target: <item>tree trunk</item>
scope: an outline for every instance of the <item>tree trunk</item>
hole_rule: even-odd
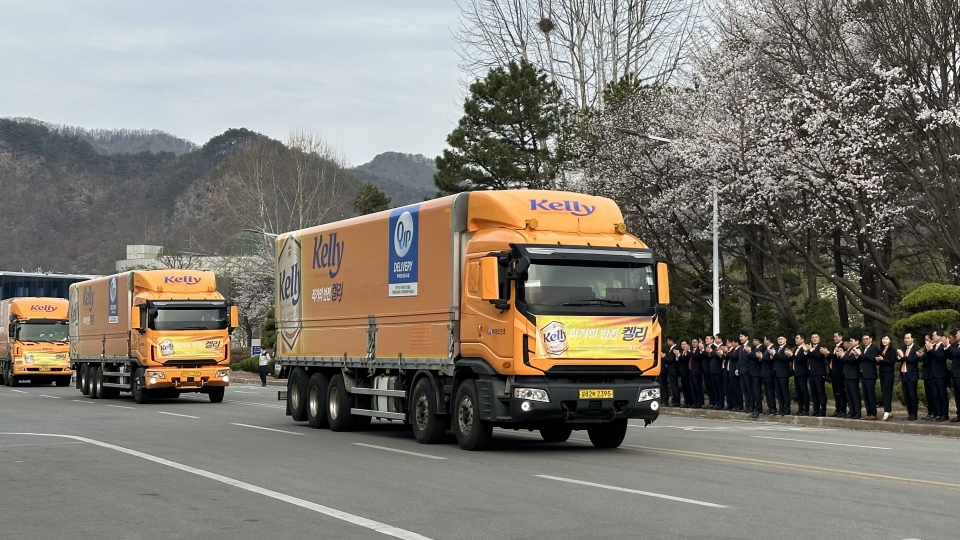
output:
[[[817,273],[812,264],[805,262],[805,268],[807,287],[807,294],[806,309],[818,299],[817,278]],[[808,249],[813,259],[819,259],[819,243],[814,236],[813,231],[808,231]]]
[[[840,277],[844,276],[841,248],[841,230],[835,229],[833,235],[833,250],[834,268],[836,276]],[[847,308],[846,297],[844,293],[838,285],[837,290],[838,313],[842,328],[849,328],[849,316]]]

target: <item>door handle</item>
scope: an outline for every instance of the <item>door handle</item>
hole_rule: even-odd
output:
[[[482,325],[478,325],[478,339],[482,339]]]

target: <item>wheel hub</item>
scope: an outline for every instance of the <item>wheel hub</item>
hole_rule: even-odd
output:
[[[464,396],[461,400],[459,406],[458,422],[461,433],[467,434],[471,432],[474,420],[474,416],[472,400],[469,396]]]
[[[317,387],[314,386],[310,389],[308,401],[309,412],[312,417],[317,417],[319,412],[319,392]]]
[[[426,395],[421,393],[417,398],[415,408],[415,421],[419,430],[424,431],[427,429],[429,420],[429,403]]]
[[[339,410],[339,390],[336,386],[330,385],[328,393],[328,413],[331,420],[335,420],[338,416]]]

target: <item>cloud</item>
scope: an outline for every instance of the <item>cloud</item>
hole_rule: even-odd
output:
[[[32,116],[46,121],[95,128],[157,128],[201,143],[231,127],[245,127],[282,140],[296,126],[315,128],[357,165],[386,150],[437,155],[460,113],[457,57],[451,32],[456,23],[457,5],[449,0],[231,2],[209,1],[126,2],[51,0],[6,1],[4,7],[4,30],[0,35],[0,65],[4,66],[4,84],[0,85],[0,116]]]

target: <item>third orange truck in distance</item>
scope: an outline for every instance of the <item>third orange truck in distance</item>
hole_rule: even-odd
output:
[[[586,430],[595,447],[616,447],[622,444],[630,418],[652,422],[658,415],[661,331],[656,309],[669,302],[666,266],[638,239],[627,233],[621,212],[613,200],[576,193],[520,190],[470,192],[284,234],[277,238],[277,361],[290,376],[285,397],[288,413],[296,420],[339,431],[361,428],[373,417],[409,422],[419,443],[436,443],[450,427],[462,448],[475,451],[489,445],[493,428],[537,429],[547,441],[564,442],[574,430]]]

